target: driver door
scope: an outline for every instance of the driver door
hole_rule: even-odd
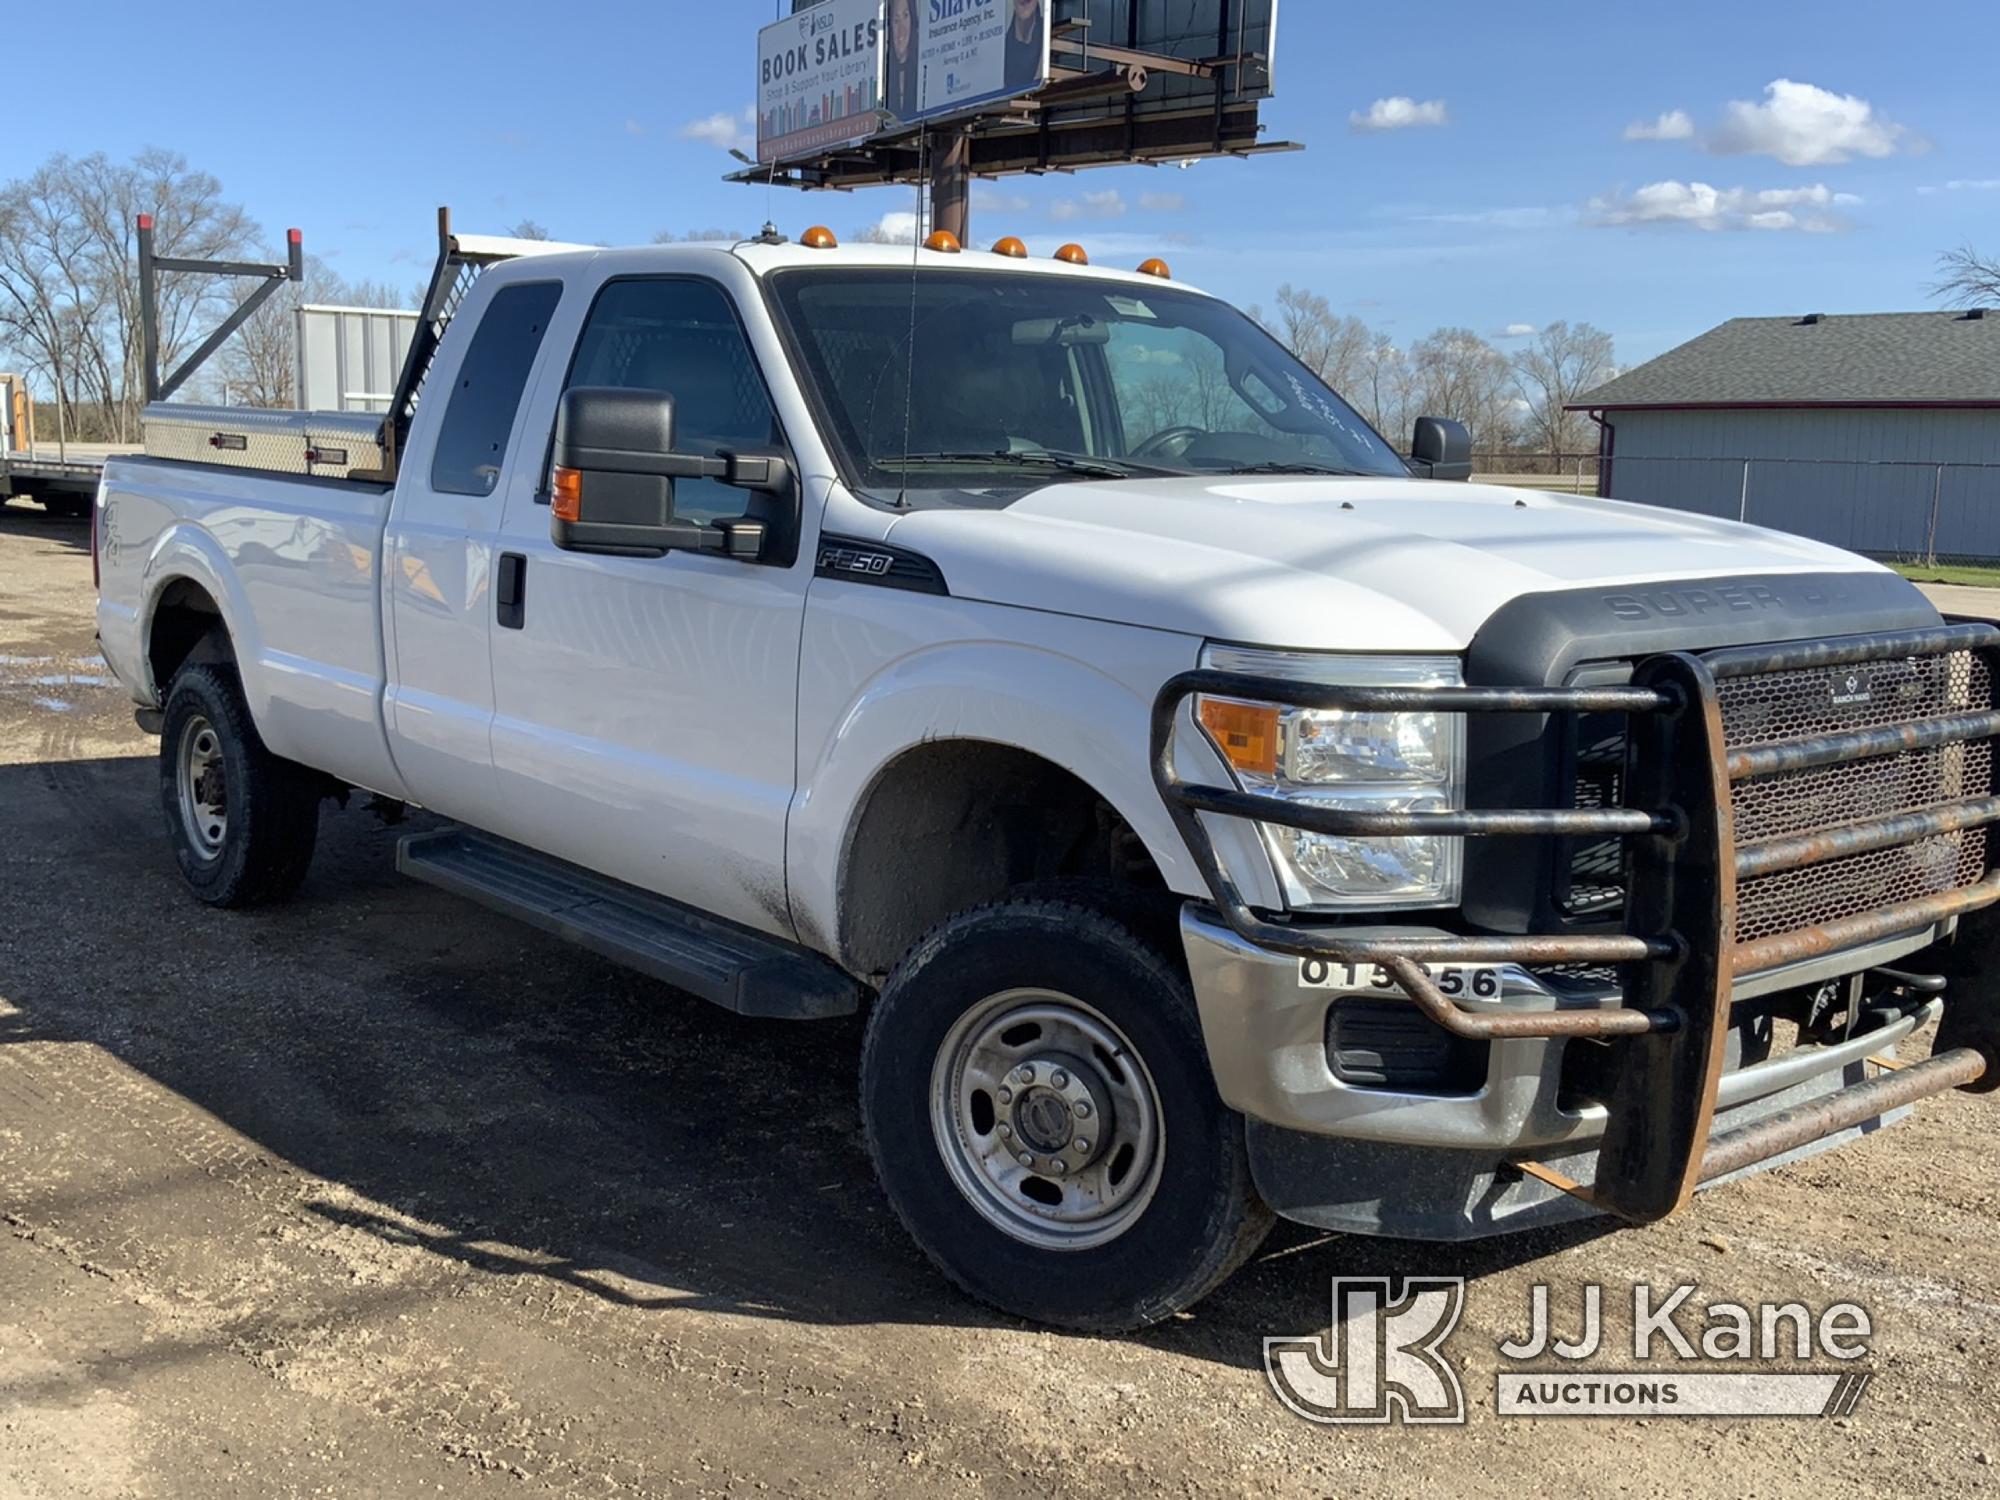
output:
[[[793,789],[798,656],[811,553],[797,544],[797,514],[761,562],[679,550],[654,559],[571,553],[552,544],[546,482],[511,495],[496,548],[519,581],[492,632],[493,762],[506,826],[497,831],[591,869],[761,930],[792,936],[784,884],[784,827]],[[728,291],[706,278],[644,276],[611,278],[596,287],[566,370],[554,361],[533,403],[545,455],[560,394],[573,385],[665,390],[677,398],[677,452],[712,454],[723,448],[768,450],[783,440],[766,386]],[[675,489],[678,517],[702,521],[746,512],[746,492],[709,480],[682,480]]]

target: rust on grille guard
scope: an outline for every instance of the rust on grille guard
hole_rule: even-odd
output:
[[[1546,1037],[1599,1039],[1608,1047],[1607,1117],[1594,1186],[1585,1190],[1529,1163],[1522,1164],[1606,1210],[1639,1222],[1661,1218],[1683,1206],[1699,1185],[1948,1089],[1989,1090],[2000,1084],[2000,986],[1987,976],[1989,957],[2000,962],[2000,911],[1960,943],[1937,1056],[1711,1140],[1735,979],[1812,957],[1927,928],[2000,905],[2000,868],[1970,884],[1740,944],[1736,939],[1737,882],[2000,823],[2000,796],[1980,795],[1810,833],[1737,844],[1732,819],[1733,784],[2000,736],[2000,712],[1957,713],[1900,724],[1740,746],[1726,744],[1717,680],[1972,652],[1995,657],[2000,627],[1962,622],[1920,630],[1656,656],[1639,663],[1630,686],[1575,688],[1337,686],[1202,669],[1170,679],[1152,705],[1152,775],[1223,919],[1242,939],[1270,951],[1346,964],[1379,964],[1428,1018],[1453,1035],[1476,1040]],[[1625,808],[1491,809],[1383,813],[1296,803],[1236,788],[1184,782],[1175,766],[1174,739],[1190,700],[1204,695],[1322,710],[1499,714],[1622,714],[1628,721]],[[1405,940],[1353,938],[1339,924],[1266,916],[1253,909],[1215,851],[1202,814],[1245,819],[1338,836],[1581,836],[1630,840],[1623,934],[1469,935]],[[1465,1007],[1438,988],[1426,963],[1619,964],[1623,1005],[1535,1012]]]

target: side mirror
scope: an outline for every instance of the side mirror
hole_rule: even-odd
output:
[[[1470,433],[1462,423],[1446,418],[1423,416],[1415,420],[1409,465],[1414,475],[1436,480],[1465,481],[1470,480],[1473,470]]]
[[[790,468],[782,458],[727,454],[711,457],[675,453],[675,400],[669,392],[580,386],[563,393],[557,413],[551,486],[551,539],[563,550],[624,556],[657,557],[674,550],[713,551],[752,561],[762,556],[766,523],[750,517],[707,524],[676,519],[674,495],[677,478],[709,478],[746,489],[780,490],[790,484]]]

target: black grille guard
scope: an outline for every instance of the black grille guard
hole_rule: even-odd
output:
[[[1523,1168],[1626,1219],[1655,1220],[1681,1208],[1700,1184],[1936,1093],[2000,1083],[2000,977],[1954,988],[1937,1054],[1711,1142],[1735,979],[1978,913],[2000,903],[2000,869],[1960,887],[1742,943],[1735,941],[1737,880],[1806,867],[2000,821],[2000,796],[1982,795],[1812,833],[1736,844],[1731,816],[1734,783],[2000,736],[2000,712],[1965,713],[1765,744],[1727,745],[1717,680],[2000,649],[2000,626],[1958,622],[1927,629],[1654,656],[1639,663],[1630,686],[1555,688],[1337,686],[1206,669],[1173,677],[1155,698],[1150,723],[1153,779],[1224,921],[1239,937],[1265,950],[1340,963],[1381,965],[1425,1016],[1454,1035],[1479,1040],[1527,1037],[1595,1038],[1609,1046],[1607,1117],[1595,1184],[1586,1189],[1530,1162]],[[1623,714],[1628,721],[1625,808],[1371,812],[1296,803],[1266,795],[1182,780],[1173,758],[1183,708],[1198,694],[1312,709],[1490,714]],[[1336,924],[1271,919],[1254,911],[1218,856],[1201,814],[1228,816],[1338,836],[1578,836],[1632,839],[1623,934],[1472,935],[1402,940],[1357,938]],[[1620,964],[1624,1004],[1537,1012],[1467,1010],[1440,990],[1426,963]]]

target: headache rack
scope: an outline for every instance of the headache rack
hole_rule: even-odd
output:
[[[1656,1220],[1684,1205],[1697,1186],[1951,1088],[2000,1084],[2000,1009],[1990,982],[1951,997],[1935,1055],[1711,1140],[1735,982],[1807,959],[1929,929],[2000,903],[2000,872],[1989,868],[1985,828],[2000,820],[1990,740],[2000,732],[1991,683],[2000,627],[1964,622],[1920,630],[1655,656],[1637,663],[1628,685],[1529,688],[1333,686],[1210,669],[1183,673],[1163,686],[1151,713],[1153,777],[1227,925],[1249,943],[1298,957],[1381,966],[1431,1021],[1458,1038],[1586,1038],[1606,1044],[1606,1121],[1594,1184],[1587,1189],[1532,1161],[1521,1168],[1629,1220]],[[1618,717],[1625,723],[1619,806],[1376,812],[1301,803],[1181,778],[1175,763],[1175,731],[1197,694],[1314,709]],[[1336,924],[1269,917],[1253,909],[1217,854],[1202,815],[1220,815],[1345,837],[1502,836],[1623,843],[1623,932],[1461,935],[1400,940],[1356,937]],[[1425,966],[1442,963],[1618,966],[1623,1004],[1530,1011],[1491,1006],[1469,1009],[1444,994]]]

